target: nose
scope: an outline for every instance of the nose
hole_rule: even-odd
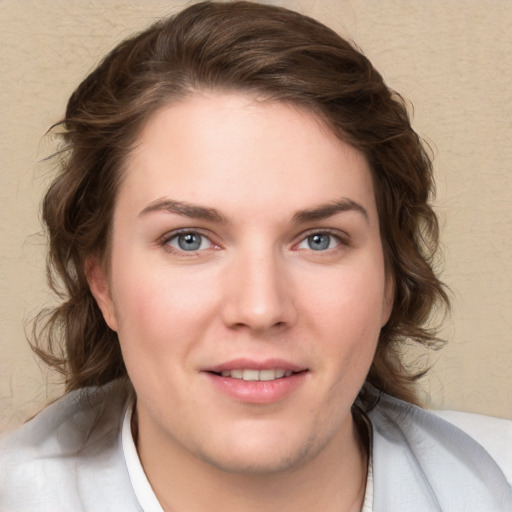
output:
[[[229,265],[224,294],[223,314],[225,324],[231,328],[240,329],[248,329],[254,332],[263,333],[270,330],[281,329],[294,323],[297,317],[293,294],[293,288],[289,279],[285,261],[270,250],[241,254]]]

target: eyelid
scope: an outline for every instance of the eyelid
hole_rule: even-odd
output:
[[[330,228],[314,228],[303,232],[295,238],[297,241],[292,245],[295,247],[309,237],[318,234],[326,234],[332,236],[340,241],[341,244],[346,245],[350,245],[351,240],[351,236],[343,230]]]
[[[326,261],[325,258],[341,257],[348,249],[352,247],[352,238],[345,232],[339,229],[325,228],[326,229],[316,228],[302,233],[297,241],[293,245],[291,249],[296,253],[305,256],[317,259],[320,261]],[[329,242],[329,246],[325,248],[316,248],[316,249],[308,244],[308,238],[309,238],[315,235],[328,235],[331,239]]]
[[[215,241],[211,233],[207,230],[201,228],[187,227],[172,230],[167,232],[157,239],[157,244],[166,248],[170,252],[178,253],[181,255],[190,256],[213,248],[217,249],[221,247],[219,243]],[[174,248],[168,244],[172,239],[180,235],[189,233],[196,233],[208,239],[213,246],[206,249],[201,249],[194,251],[185,251]],[[296,237],[292,247],[294,250],[301,243],[305,241],[309,237],[316,234],[327,234],[337,239],[340,245],[348,246],[351,245],[351,236],[343,230],[330,228],[312,228],[302,232]],[[333,248],[325,251],[317,251],[320,252],[326,252],[337,249]]]
[[[210,249],[220,248],[220,245],[213,239],[212,234],[201,228],[190,228],[181,228],[169,231],[160,237],[157,241],[158,245],[162,246],[169,252],[183,256],[192,256]],[[181,250],[171,246],[168,242],[181,235],[189,234],[190,233],[197,234],[209,240],[211,246],[205,249],[200,249],[193,251],[189,251]]]

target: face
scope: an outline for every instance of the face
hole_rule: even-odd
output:
[[[371,172],[362,154],[337,139],[314,115],[281,103],[257,101],[241,94],[193,96],[156,113],[145,127],[127,163],[114,214],[111,257],[108,276],[97,265],[89,274],[90,285],[110,327],[118,332],[126,367],[136,392],[140,443],[157,443],[161,451],[196,459],[228,471],[270,472],[284,470],[314,459],[348,437],[352,424],[350,409],[369,369],[382,325],[388,320],[391,304],[386,279]]]

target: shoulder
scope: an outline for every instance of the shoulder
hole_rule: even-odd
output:
[[[121,410],[124,406],[125,399],[121,386],[117,382],[101,387],[90,387],[70,392],[44,409],[32,419],[4,438],[0,446],[3,455],[12,455],[17,462],[38,457],[43,458],[68,457],[75,456],[85,450],[90,450],[93,445],[100,443],[104,446],[114,442],[119,426]]]
[[[432,414],[452,424],[475,440],[485,449],[501,468],[510,484],[512,485],[512,420],[498,418],[477,414],[449,410],[437,411],[431,411]]]
[[[0,471],[0,509],[14,511],[84,510],[84,503],[97,501],[107,486],[130,487],[119,438],[123,412],[127,398],[127,391],[120,381],[105,386],[87,388],[71,392],[43,410],[34,418],[15,431],[4,437],[0,443],[0,459],[2,463]],[[118,510],[108,507],[109,498],[102,504],[110,510]],[[117,493],[105,492],[105,497]]]
[[[373,429],[373,445],[375,492],[375,501],[379,500],[390,509],[405,510],[413,506],[416,511],[445,510],[466,510],[507,511],[512,510],[512,489],[509,477],[512,464],[512,452],[510,442],[511,422],[477,415],[450,412],[433,413],[383,394],[377,405],[369,414]],[[497,435],[493,440],[492,428]]]

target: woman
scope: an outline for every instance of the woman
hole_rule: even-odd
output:
[[[425,326],[433,306],[449,302],[430,264],[438,241],[437,220],[428,202],[433,187],[431,164],[398,96],[387,88],[369,60],[324,25],[285,9],[243,2],[196,4],[117,46],[74,92],[60,127],[62,168],[45,197],[42,214],[50,235],[49,270],[56,292],[63,283],[65,299],[40,328],[35,349],[46,362],[65,373],[68,393],[3,442],[0,503],[5,510],[363,510],[511,510],[512,496],[504,465],[458,428],[417,407],[414,379],[399,359],[403,342],[410,339],[426,345],[441,343]],[[500,436],[511,435],[509,422],[478,419]]]

